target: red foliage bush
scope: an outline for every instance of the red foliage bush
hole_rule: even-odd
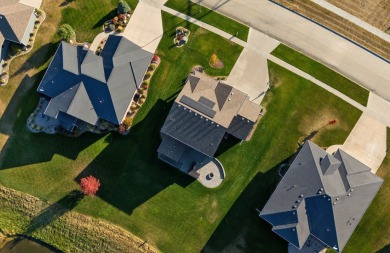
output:
[[[327,123],[330,125],[336,124],[337,120],[335,119],[330,121]]]
[[[152,59],[152,62],[157,62],[161,59],[156,55],[154,55]]]
[[[95,195],[98,190],[100,186],[100,181],[94,177],[93,176],[89,176],[84,178],[83,177],[80,181],[80,183],[81,191],[82,191],[84,195],[91,195],[91,196]]]

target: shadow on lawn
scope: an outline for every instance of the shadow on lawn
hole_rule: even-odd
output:
[[[114,18],[117,14],[117,8],[114,9],[109,12],[96,23],[92,28],[93,29],[100,27],[102,27],[105,22]]]
[[[390,253],[390,244],[389,244],[385,246],[381,249],[376,252],[377,253]]]
[[[28,58],[18,70],[14,73],[13,73],[11,77],[15,77],[15,76],[28,71],[31,69],[38,68],[42,66],[47,63],[51,56],[53,56],[59,44],[59,40],[58,42],[51,42],[41,46],[35,51],[28,53],[29,57]]]
[[[31,77],[27,75],[22,80],[10,101],[0,120],[0,133],[10,137],[9,138],[0,152],[0,170],[13,168],[26,165],[46,162],[52,160],[53,156],[56,154],[75,160],[81,151],[88,147],[101,138],[102,136],[90,134],[86,134],[76,139],[57,134],[51,135],[41,133],[37,134],[31,133],[26,126],[28,117],[34,110],[38,104],[39,96],[35,91],[36,87],[46,71],[46,68]],[[12,143],[12,149],[8,150],[8,146]]]
[[[97,196],[112,205],[126,213],[130,214],[136,208],[172,184],[176,184],[185,187],[192,183],[194,179],[159,160],[157,157],[157,150],[161,140],[159,134],[160,129],[163,124],[173,102],[168,103],[162,100],[158,100],[143,120],[137,123],[132,127],[128,136],[121,136],[116,133],[107,138],[109,145],[74,179],[79,183],[81,178],[92,175],[99,179],[101,184]]]
[[[271,195],[280,179],[278,173],[278,169],[281,164],[292,161],[294,154],[289,157],[272,168],[265,173],[259,173],[254,177],[233,205],[212,235],[201,252],[272,252],[276,253],[281,252],[286,252],[287,248],[287,243],[282,239],[272,232],[272,226],[258,216],[257,210],[261,210]]]
[[[83,199],[84,195],[78,190],[73,190],[66,195],[58,201],[46,208],[37,216],[32,219],[24,234],[29,235],[38,230],[45,227],[77,206],[79,202]]]

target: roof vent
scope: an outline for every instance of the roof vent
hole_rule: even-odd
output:
[[[334,202],[333,205],[336,205],[336,202]]]
[[[350,192],[353,192],[353,189],[351,187]]]
[[[339,199],[339,197],[337,197],[336,200],[337,202]]]
[[[349,197],[352,195],[349,193],[346,195]]]
[[[228,98],[228,101],[231,101],[231,98]]]
[[[295,205],[293,205],[292,208],[293,209],[297,208],[297,206]]]
[[[301,198],[303,198],[305,196],[302,194],[298,196]]]

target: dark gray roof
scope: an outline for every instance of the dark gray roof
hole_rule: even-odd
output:
[[[175,102],[172,107],[162,128],[161,133],[165,134],[202,153],[210,157],[213,157],[226,131],[226,129],[205,118],[196,112],[178,104]]]
[[[120,124],[126,114],[132,98],[136,90],[139,86],[150,63],[153,55],[121,36],[110,35],[102,51],[100,56],[95,55],[92,51],[86,50],[81,46],[74,47],[65,42],[61,42],[55,55],[38,88],[38,92],[52,98],[51,105],[49,109],[50,115],[56,115],[55,110],[61,111],[91,124],[95,124],[99,118],[107,120],[115,124]],[[70,92],[64,93],[74,87],[80,83],[80,88],[70,97]]]
[[[327,245],[340,252],[344,247],[383,182],[380,178],[370,172],[369,168],[342,150],[338,150],[333,156],[329,155],[322,149],[308,140],[302,148],[287,172],[262,210],[260,215],[274,226],[274,231],[300,249],[311,234]],[[280,227],[284,229],[279,231]]]
[[[254,124],[254,122],[250,121],[247,119],[240,116],[235,116],[232,121],[227,131],[230,134],[242,140],[244,140],[246,139],[253,128]]]

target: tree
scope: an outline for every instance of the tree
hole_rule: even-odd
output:
[[[89,177],[82,178],[80,181],[80,188],[84,195],[88,195],[92,196],[95,195],[98,190],[100,186],[100,181],[94,177],[92,176],[87,176]]]
[[[57,32],[61,39],[67,42],[68,42],[74,37],[75,33],[75,32],[71,26],[67,24],[62,24],[64,25],[61,25]]]
[[[120,14],[124,14],[128,13],[131,9],[126,1],[122,0],[120,0],[118,4],[118,8],[117,6],[118,12]]]

